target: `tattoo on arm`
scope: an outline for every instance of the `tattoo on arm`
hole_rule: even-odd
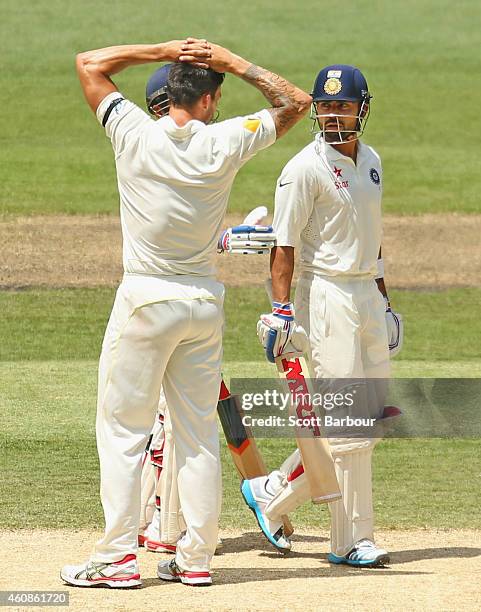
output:
[[[285,133],[298,121],[303,117],[309,107],[312,98],[306,93],[278,75],[258,66],[251,64],[242,76],[244,80],[259,89],[272,105],[270,111],[273,117],[276,127],[277,137],[281,136]]]

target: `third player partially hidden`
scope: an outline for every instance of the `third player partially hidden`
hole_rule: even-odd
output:
[[[301,326],[308,332],[312,351],[310,357],[311,370],[316,379],[358,379],[365,395],[365,409],[370,418],[379,419],[384,416],[385,381],[390,375],[389,349],[399,351],[402,337],[402,319],[390,310],[382,276],[382,263],[380,259],[382,174],[380,158],[374,150],[360,141],[369,113],[371,96],[364,76],[357,68],[345,65],[333,65],[320,70],[314,85],[312,115],[318,133],[313,141],[287,163],[278,180],[275,199],[274,228],[277,234],[277,246],[271,254],[273,313],[262,315],[258,327],[259,339],[266,347],[268,334],[275,330],[279,339],[274,347],[279,353]],[[331,519],[331,550],[328,561],[358,566],[375,566],[389,562],[388,552],[374,544],[371,469],[371,455],[377,439],[342,437],[329,439],[343,499],[329,504]],[[266,477],[244,482],[244,495],[248,504],[266,519],[262,524],[276,530],[281,529],[280,516],[291,512],[310,497],[306,475],[299,468],[300,454],[296,450],[280,468]],[[300,248],[300,272],[296,294],[296,312],[290,300],[295,248]],[[264,533],[270,540],[273,533]]]

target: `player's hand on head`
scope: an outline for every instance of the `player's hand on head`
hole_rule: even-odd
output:
[[[234,61],[236,57],[231,51],[221,46],[206,40],[207,49],[209,53],[209,57],[205,60],[211,69],[217,72],[230,72]]]
[[[186,44],[186,40],[173,40],[162,43],[164,54],[164,61],[169,61],[174,62],[179,61],[180,57],[183,53],[184,45]]]
[[[385,317],[387,330],[389,350],[391,359],[401,351],[403,343],[404,329],[402,314],[393,311],[387,303],[386,308]]]
[[[190,37],[182,41],[172,41],[181,43],[178,55],[174,61],[177,61],[190,63],[197,67],[207,69],[210,67],[207,61],[212,55],[210,44],[207,40]]]

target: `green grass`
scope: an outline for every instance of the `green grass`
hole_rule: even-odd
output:
[[[112,155],[108,143],[83,100],[74,72],[74,55],[79,51],[113,44],[156,41],[191,35],[205,36],[234,49],[252,61],[270,67],[310,91],[316,74],[323,65],[334,62],[357,63],[366,74],[374,97],[366,138],[382,154],[385,174],[385,209],[389,212],[414,213],[452,211],[480,212],[481,159],[477,152],[481,129],[474,100],[480,97],[481,83],[472,76],[478,73],[477,54],[481,8],[474,0],[459,0],[454,12],[452,2],[445,0],[371,2],[367,0],[346,0],[340,9],[316,0],[242,3],[233,0],[200,6],[192,0],[181,0],[170,7],[148,0],[137,6],[126,0],[118,0],[108,8],[92,0],[78,3],[55,0],[4,0],[2,4],[3,44],[0,98],[3,118],[0,155],[0,213],[24,214],[47,213],[115,213],[118,205]],[[253,202],[271,204],[274,182],[283,164],[310,139],[307,118],[275,146],[264,152],[242,170],[232,193],[231,209],[247,211]],[[260,93],[231,76],[225,82],[222,117],[251,112],[265,105]],[[140,66],[114,77],[124,93],[142,105],[144,85],[154,66]]]
[[[98,491],[98,465],[95,441],[95,401],[97,365],[95,361],[59,361],[31,362],[5,362],[0,364],[0,407],[3,434],[1,439],[2,477],[0,484],[0,528],[67,528],[96,527],[103,523]],[[442,528],[481,528],[481,515],[477,495],[481,482],[481,439],[435,439],[431,440],[387,440],[379,444],[376,453],[374,477],[377,522],[379,527],[396,528],[428,526]],[[224,502],[221,526],[255,527],[238,494],[238,478],[222,440]],[[258,440],[270,468],[277,467],[292,449],[292,441],[285,439]],[[306,504],[293,514],[293,522],[299,526],[327,526],[327,511]],[[243,369],[239,363],[227,363],[225,369],[228,376],[269,371],[263,363],[249,364]],[[463,365],[451,363],[452,372],[463,373]],[[418,375],[428,374],[433,364],[427,364],[426,370],[420,368]],[[471,366],[464,364],[464,371],[471,372]],[[481,363],[477,363],[477,373],[481,372]]]
[[[102,337],[114,294],[109,288],[0,292],[0,338],[0,416],[2,423],[0,454],[3,469],[0,484],[0,528],[35,527],[95,527],[102,523],[98,489],[98,466],[94,433],[97,360]],[[481,439],[434,439],[430,440],[385,440],[376,451],[374,478],[377,523],[382,527],[481,527],[481,517],[477,495],[481,482]],[[406,348],[394,364],[394,376],[401,377],[481,377],[481,354],[474,339],[480,336],[479,308],[481,289],[435,292],[393,291],[393,303],[406,315]],[[227,293],[224,371],[227,377],[273,377],[273,369],[264,359],[254,331],[257,314],[267,305],[262,288],[251,289],[229,289]],[[238,479],[223,444],[224,500],[222,525],[255,528],[238,495]],[[287,439],[259,440],[269,466],[276,467],[289,452],[293,442]],[[293,515],[296,526],[327,525],[327,511],[306,504]]]
[[[104,331],[114,297],[113,289],[65,289],[61,290],[31,290],[19,292],[0,292],[0,309],[3,314],[0,320],[0,361],[84,359],[94,359],[98,357]],[[478,314],[481,297],[480,288],[427,292],[391,291],[393,306],[403,314],[406,328],[404,348],[397,361],[460,361],[481,359],[481,348],[475,338],[481,337],[481,321]],[[228,288],[226,295],[226,319],[224,349],[226,362],[263,361],[263,353],[255,334],[255,326],[259,313],[268,306],[263,288]]]

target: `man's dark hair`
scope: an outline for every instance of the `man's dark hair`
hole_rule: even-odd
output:
[[[195,67],[187,63],[175,63],[170,70],[167,82],[167,93],[173,105],[187,108],[191,108],[204,94],[209,93],[213,96],[224,80],[225,76],[224,73],[219,73],[212,70]]]

